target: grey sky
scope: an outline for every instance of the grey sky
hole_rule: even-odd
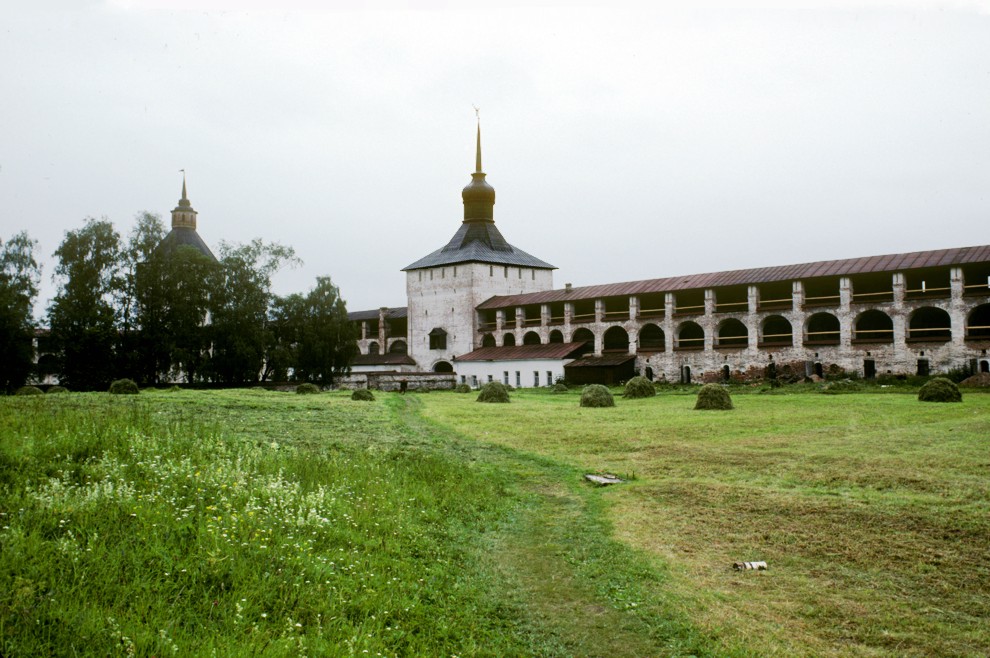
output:
[[[374,12],[355,2],[329,11],[298,1],[275,13],[260,2],[133,2],[59,3],[43,9],[0,8],[0,201],[0,239],[24,228],[41,242],[48,297],[53,253],[66,230],[79,227],[84,216],[108,216],[125,236],[142,209],[168,216],[179,196],[183,167],[202,236],[209,244],[262,238],[293,246],[305,265],[277,276],[277,292],[305,292],[320,274],[334,278],[352,311],[406,303],[402,267],[445,244],[463,216],[460,193],[473,167],[474,103],[481,109],[485,170],[497,193],[495,221],[510,243],[559,267],[555,283],[590,284],[837,258],[987,243],[990,169],[990,2],[804,2],[792,10],[730,2],[682,12],[661,3],[605,8],[595,3],[471,3],[471,10],[454,3],[396,3]]]

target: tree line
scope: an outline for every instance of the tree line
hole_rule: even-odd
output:
[[[309,293],[278,296],[271,291],[271,278],[280,268],[300,263],[292,248],[257,239],[245,244],[220,243],[218,260],[187,244],[164,248],[165,226],[160,217],[144,211],[125,240],[107,219],[87,218],[79,229],[69,230],[54,253],[54,280],[58,288],[40,323],[33,319],[41,274],[37,243],[24,231],[0,241],[0,353],[3,357],[2,387],[8,392],[31,380],[55,376],[62,385],[74,390],[104,390],[113,379],[128,377],[145,386],[174,382],[197,384],[242,385],[254,382],[295,380],[327,385],[346,372],[357,351],[354,326],[348,322],[345,302],[329,277],[319,277]]]

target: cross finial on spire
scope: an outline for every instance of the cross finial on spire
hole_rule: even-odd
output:
[[[186,184],[185,170],[184,169],[180,169],[179,171],[184,174],[183,175],[182,199],[185,200],[187,199]]]

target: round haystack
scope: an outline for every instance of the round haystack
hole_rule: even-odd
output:
[[[320,388],[314,384],[310,383],[301,383],[296,388],[296,393],[301,395],[310,394],[316,394],[320,392]]]
[[[625,386],[623,396],[627,398],[644,398],[656,396],[655,388],[652,382],[645,377],[641,376],[636,376],[629,380]]]
[[[948,379],[940,377],[936,377],[924,384],[919,391],[918,399],[921,401],[932,402],[962,402],[962,397],[957,385]]]
[[[476,401],[488,403],[506,403],[510,402],[509,393],[506,386],[499,382],[489,382],[483,386]]]
[[[725,388],[718,384],[705,384],[698,392],[695,410],[730,410],[734,408],[729,394]]]
[[[615,407],[614,399],[607,387],[599,384],[591,384],[584,388],[581,395],[580,402],[580,407]]]
[[[119,379],[112,382],[109,388],[109,393],[114,394],[138,394],[139,390],[138,385],[133,380],[124,378],[126,379]]]
[[[354,390],[351,395],[351,400],[360,401],[374,401],[375,398],[371,390],[364,388]]]

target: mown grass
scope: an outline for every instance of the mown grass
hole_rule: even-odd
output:
[[[585,472],[610,471],[633,478],[629,484],[595,491],[605,509],[614,535],[652,558],[652,569],[669,573],[663,601],[719,643],[713,653],[750,652],[760,655],[987,655],[990,643],[990,463],[990,395],[971,393],[959,405],[925,405],[912,394],[794,395],[734,395],[735,411],[693,412],[694,396],[667,393],[644,400],[618,400],[615,409],[579,409],[577,393],[556,396],[540,391],[517,391],[511,404],[494,411],[453,396],[434,396],[424,410],[425,417],[481,443],[500,445]],[[733,572],[731,564],[743,560],[766,560],[771,566],[767,572]]]
[[[504,474],[481,464],[471,468],[442,450],[408,444],[393,413],[341,397],[245,392],[146,394],[126,400],[102,394],[0,399],[0,636],[3,656],[78,655],[520,655],[544,650],[513,599],[494,595],[494,572],[484,567],[482,536],[497,526],[509,507]]]

